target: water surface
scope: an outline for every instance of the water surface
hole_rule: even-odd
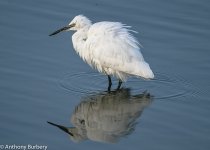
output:
[[[184,0],[169,1],[161,0],[157,1],[153,0],[111,1],[112,0],[102,1],[62,0],[58,1],[52,0],[25,0],[15,1],[1,0],[0,5],[1,18],[0,23],[0,30],[1,34],[0,45],[0,145],[10,144],[23,145],[32,144],[47,145],[49,149],[91,149],[149,149],[171,150],[175,149],[206,150],[210,148],[210,122],[209,118],[210,112],[209,92],[210,88],[209,80],[210,72],[210,45],[209,41],[210,37],[210,2],[205,0]],[[106,93],[107,78],[93,70],[79,58],[73,49],[70,38],[73,33],[66,33],[60,34],[55,37],[48,37],[49,33],[69,23],[72,18],[79,14],[84,14],[94,22],[107,20],[114,21],[119,21],[132,26],[139,33],[135,35],[143,45],[142,52],[146,61],[148,61],[156,76],[154,80],[147,81],[131,77],[124,85],[124,93]],[[85,138],[79,142],[75,142],[64,132],[50,125],[47,120],[68,127],[79,126]],[[152,98],[142,99],[142,95],[146,90]],[[84,121],[89,121],[88,130],[84,131]],[[101,135],[109,137],[107,141],[101,140]],[[77,123],[71,120],[76,117]],[[116,87],[117,80],[113,83]],[[119,125],[119,130],[115,127]],[[100,132],[100,136],[95,134]],[[92,109],[87,110],[90,106]]]

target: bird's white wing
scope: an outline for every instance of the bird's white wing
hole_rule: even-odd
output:
[[[88,50],[89,56],[89,57],[94,65],[99,71],[103,72],[105,67],[106,68],[112,68],[110,69],[130,74],[140,76],[147,78],[153,78],[153,74],[148,64],[145,62],[143,57],[140,51],[139,45],[137,41],[130,33],[129,26],[126,26],[118,22],[100,22],[92,25],[88,32],[87,37],[87,39],[85,43],[85,49]]]

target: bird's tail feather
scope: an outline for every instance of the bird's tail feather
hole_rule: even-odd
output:
[[[154,78],[154,74],[150,67],[148,63],[144,62],[142,62],[137,65],[135,67],[134,71],[131,73],[134,75],[145,78],[146,79],[153,79]]]

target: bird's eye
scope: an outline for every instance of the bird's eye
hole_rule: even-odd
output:
[[[73,23],[72,22],[71,27],[73,27],[77,24],[75,23]]]

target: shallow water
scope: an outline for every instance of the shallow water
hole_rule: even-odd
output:
[[[0,23],[0,30],[1,34],[0,45],[0,145],[12,144],[19,145],[47,145],[49,149],[149,149],[171,150],[175,149],[206,150],[210,148],[210,119],[209,81],[210,71],[210,42],[210,2],[205,0],[198,1],[194,0],[158,1],[153,0],[111,1],[98,1],[40,0],[32,1],[26,0],[16,1],[0,0],[0,7],[1,16]],[[131,77],[123,86],[125,91],[117,93],[106,93],[107,78],[93,70],[80,59],[74,51],[70,39],[71,33],[64,33],[50,38],[48,34],[68,23],[74,16],[82,13],[87,16],[94,22],[105,20],[119,21],[132,26],[139,33],[135,35],[143,45],[142,52],[145,58],[155,73],[155,79],[147,81]],[[79,142],[75,142],[69,138],[68,134],[50,125],[48,121],[68,127],[77,127],[85,138]],[[146,90],[150,97],[141,97]],[[83,129],[87,121],[88,124],[85,131]],[[113,84],[116,86],[117,80]]]

